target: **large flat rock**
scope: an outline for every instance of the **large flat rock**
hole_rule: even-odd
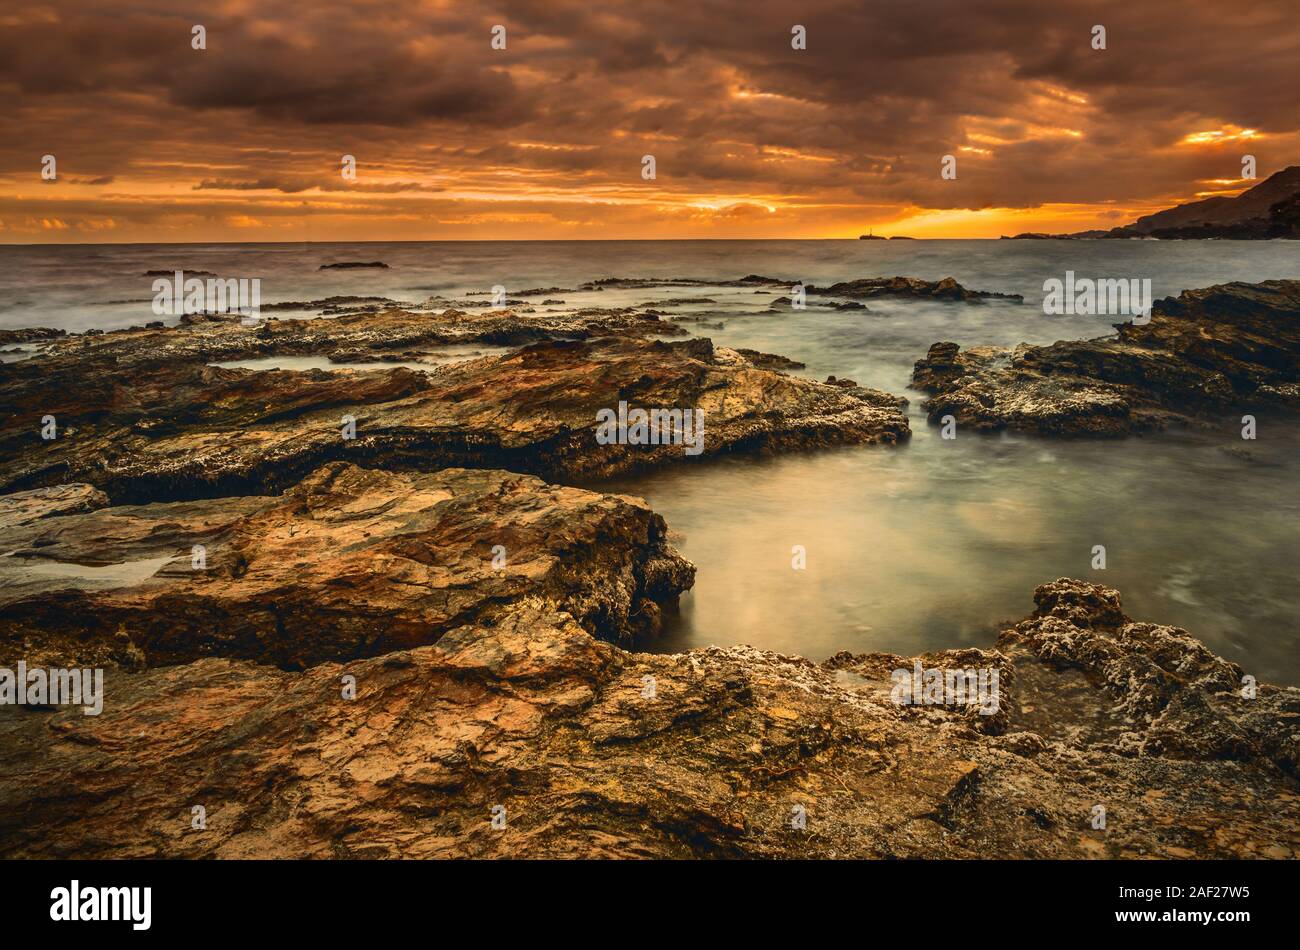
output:
[[[269,493],[287,487],[325,462],[340,460],[389,469],[429,471],[452,466],[499,468],[560,480],[607,475],[732,452],[793,450],[848,443],[897,443],[910,435],[902,399],[876,390],[826,385],[757,366],[738,351],[715,348],[707,338],[677,342],[606,338],[595,340],[541,342],[506,355],[481,358],[426,372],[400,368],[372,372],[223,369],[188,360],[130,364],[70,358],[38,359],[0,367],[0,404],[7,408],[0,430],[0,491],[16,491],[73,482],[95,485],[119,503]],[[682,445],[599,444],[598,413],[616,410],[621,401],[632,407],[703,411],[705,431],[700,454],[688,455]],[[42,439],[42,420],[50,415],[58,422],[57,439]],[[355,421],[355,439],[344,438],[345,416]]]
[[[339,461],[322,467],[283,494],[81,510],[85,485],[0,497],[0,509],[29,513],[0,523],[0,663],[12,668],[17,661],[140,666],[180,663],[204,657],[242,657],[291,668],[382,653],[435,642],[447,631],[469,623],[490,624],[501,611],[525,597],[564,610],[594,635],[626,642],[657,629],[659,606],[693,584],[694,568],[667,545],[665,523],[639,500],[546,484],[537,478],[500,471],[451,469],[425,474],[368,471]]]

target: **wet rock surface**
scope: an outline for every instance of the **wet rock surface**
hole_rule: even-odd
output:
[[[470,623],[448,632],[434,645],[293,673],[242,660],[212,659],[136,673],[109,670],[103,714],[90,718],[78,710],[0,712],[0,853],[8,857],[1186,857],[1289,857],[1295,854],[1300,806],[1292,752],[1281,734],[1295,731],[1300,690],[1264,687],[1250,700],[1235,695],[1237,668],[1211,656],[1182,630],[1128,621],[1113,590],[1064,579],[1038,589],[1036,614],[1004,632],[998,651],[950,650],[919,657],[927,668],[998,668],[1001,711],[985,717],[971,707],[893,703],[890,673],[912,661],[887,654],[841,655],[821,665],[742,647],[663,656],[629,653],[593,638],[566,614],[527,596],[488,624]],[[1119,742],[1093,736],[1098,711],[1118,701]],[[1231,747],[1169,742],[1172,728],[1204,736],[1231,729]],[[1035,714],[1055,724],[1049,735],[1023,725]],[[192,828],[193,807],[205,808],[205,829]],[[1092,828],[1097,805],[1106,810],[1106,829]],[[344,698],[345,677],[355,677],[355,698]]]
[[[1001,635],[998,646],[1014,657],[1027,652],[1054,670],[1079,670],[1111,699],[1109,712],[1116,724],[1110,735],[1094,734],[1094,747],[1130,756],[1151,756],[1208,761],[1231,760],[1269,764],[1293,778],[1300,774],[1300,690],[1250,684],[1242,667],[1217,656],[1183,629],[1132,620],[1122,612],[1119,593],[1111,588],[1063,579],[1035,591],[1036,614]]]
[[[18,660],[139,667],[179,663],[210,656],[244,657],[293,669],[432,643],[449,630],[467,623],[490,624],[503,607],[527,596],[566,612],[594,635],[622,643],[657,631],[660,602],[670,601],[693,583],[694,568],[667,545],[664,522],[638,500],[546,484],[536,478],[499,471],[448,469],[432,474],[387,473],[335,462],[318,470],[283,494],[107,508],[102,494],[81,484],[0,497],[0,665],[12,668]]]
[[[936,343],[914,369],[913,386],[934,394],[923,404],[932,423],[950,414],[961,425],[986,430],[1012,428],[1047,434],[1114,436],[1231,417],[1238,424],[1241,414],[1272,410],[1300,410],[1300,280],[1270,280],[1259,284],[1231,283],[1190,291],[1156,302],[1149,323],[1120,325],[1116,336],[1083,341],[1065,341],[1046,346],[1022,345],[1011,350],[982,347],[963,352],[953,342]]]
[[[702,339],[674,342],[608,338],[597,340],[545,342],[503,356],[482,358],[425,372],[399,368],[373,372],[267,371],[217,368],[193,361],[89,360],[68,355],[0,369],[0,404],[10,407],[0,431],[0,490],[13,491],[81,481],[100,487],[117,503],[267,493],[283,489],[327,461],[345,460],[371,467],[428,471],[451,466],[499,468],[560,480],[622,472],[729,452],[791,450],[852,443],[896,443],[910,436],[901,398],[870,389],[843,390],[756,366],[743,356]],[[683,444],[601,444],[597,439],[598,412],[615,409],[622,400],[634,407],[702,410],[705,428],[699,455],[687,455]],[[51,414],[58,422],[58,438],[43,439],[41,420]],[[348,419],[356,437],[344,437]]]

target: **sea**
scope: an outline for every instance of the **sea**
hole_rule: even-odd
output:
[[[547,288],[567,306],[622,306],[684,298],[709,299],[663,308],[717,344],[781,354],[806,363],[802,376],[840,376],[908,397],[913,437],[905,446],[859,446],[767,457],[725,457],[584,486],[642,496],[666,519],[677,547],[698,566],[696,585],[666,617],[664,632],[644,647],[658,652],[743,644],[821,660],[839,651],[911,653],[957,647],[992,647],[999,629],[1031,612],[1034,587],[1064,575],[1117,587],[1130,617],[1182,627],[1262,681],[1300,686],[1300,424],[1261,413],[1255,441],[1242,440],[1239,417],[1208,430],[1102,440],[961,432],[949,441],[925,420],[920,394],[907,388],[912,367],[934,341],[1008,346],[1107,336],[1117,317],[1043,314],[1044,281],[1065,276],[1150,279],[1156,299],[1214,283],[1300,277],[1300,253],[1295,242],[1167,241],[875,241],[434,242],[428,243],[0,246],[0,329],[36,326],[106,330],[154,321],[151,270],[184,270],[260,279],[262,303],[369,294],[417,304],[430,297]],[[955,278],[968,288],[1024,295],[1024,301],[973,305],[917,300],[870,300],[868,310],[776,309],[752,287],[673,287],[572,292],[579,284],[605,277],[732,280],[751,274],[821,285],[864,277]],[[321,270],[321,264],[383,260],[388,269]],[[14,351],[1,359],[40,358]]]

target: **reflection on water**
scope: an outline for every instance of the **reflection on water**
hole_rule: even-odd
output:
[[[502,355],[511,352],[510,348],[475,345],[456,345],[441,348],[435,352],[421,354],[420,360],[400,360],[377,362],[333,362],[327,356],[313,355],[278,355],[217,362],[210,364],[221,368],[237,368],[259,370],[287,370],[291,371],[328,370],[382,371],[398,367],[426,371],[430,371],[439,366],[457,363],[486,356]]]
[[[0,556],[0,585],[9,586],[48,582],[52,588],[71,586],[84,589],[102,589],[134,586],[145,582],[170,562],[179,559],[172,554],[126,562],[101,565],[91,565],[45,559],[28,554],[21,556],[16,552],[8,552]]]
[[[1185,626],[1217,652],[1239,661],[1264,681],[1299,683],[1296,566],[1300,561],[1300,501],[1294,489],[1296,430],[1264,449],[1236,455],[1231,435],[1048,443],[1031,437],[968,435],[945,441],[917,415],[911,444],[900,448],[867,446],[762,460],[730,460],[683,466],[603,486],[646,498],[676,533],[678,547],[700,568],[697,583],[652,649],[674,651],[709,644],[747,644],[822,660],[838,650],[912,652],[958,646],[991,647],[998,623],[1030,613],[1034,586],[1062,575],[1094,580],[1119,588],[1130,617]],[[1091,569],[1094,544],[1106,547],[1106,570]],[[792,546],[806,548],[806,570],[792,569]]]

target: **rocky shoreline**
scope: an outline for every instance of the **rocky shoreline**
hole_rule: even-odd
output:
[[[432,645],[292,673],[243,660],[211,659],[109,677],[103,713],[31,712],[0,716],[0,853],[7,857],[787,857],[842,858],[1292,857],[1300,847],[1299,690],[1260,686],[1251,699],[1242,697],[1242,672],[1178,629],[1128,620],[1114,590],[1063,578],[1037,590],[1035,614],[1002,632],[996,650],[945,651],[918,658],[928,669],[991,667],[1000,671],[1000,711],[988,717],[969,706],[901,705],[891,700],[891,670],[911,668],[913,660],[886,654],[841,655],[821,664],[741,647],[663,656],[627,652],[597,639],[544,598],[524,597],[492,620],[451,629]],[[203,808],[204,828],[193,827],[194,807]]]
[[[1300,849],[1300,690],[1259,684],[1181,629],[1129,619],[1115,590],[1065,577],[1037,588],[1033,615],[1002,628],[995,644],[912,656],[842,653],[822,663],[741,647],[660,656],[630,651],[659,628],[661,612],[694,583],[696,570],[669,543],[669,526],[641,500],[555,484],[696,460],[679,445],[601,441],[596,419],[615,404],[703,411],[706,431],[698,458],[854,444],[901,445],[910,436],[904,398],[832,377],[824,384],[787,373],[803,365],[782,356],[714,345],[649,308],[410,310],[375,297],[313,301],[337,315],[243,326],[235,316],[189,315],[179,325],[77,335],[35,330],[11,339],[42,344],[36,357],[0,366],[0,664],[105,667],[104,711],[24,707],[0,714],[0,855],[11,857],[1293,857]],[[1115,337],[1009,350],[936,343],[914,371],[930,420],[1052,434],[1121,435],[1253,408],[1300,409],[1300,280],[1214,286],[1158,302],[1149,325],[1122,325]],[[992,707],[968,701],[898,702],[898,671],[980,671],[994,682]],[[880,295],[975,303],[1002,295],[909,278],[865,279],[808,291],[847,301]],[[302,355],[377,366],[374,371],[223,369],[212,362]],[[608,278],[578,290],[705,286],[691,279]],[[441,350],[468,344],[512,349],[439,366]],[[752,275],[723,285],[775,292],[790,283]]]
[[[1058,342],[1049,346],[975,347],[965,350],[950,342],[935,343],[913,371],[912,386],[932,394],[922,405],[933,424],[951,416],[958,426],[984,430],[1015,429],[1048,435],[1116,436],[1165,428],[1171,425],[1242,424],[1242,414],[1300,410],[1300,280],[1271,280],[1256,284],[1230,283],[1192,291],[1156,302],[1148,324],[1119,324],[1117,335],[1091,340]]]

